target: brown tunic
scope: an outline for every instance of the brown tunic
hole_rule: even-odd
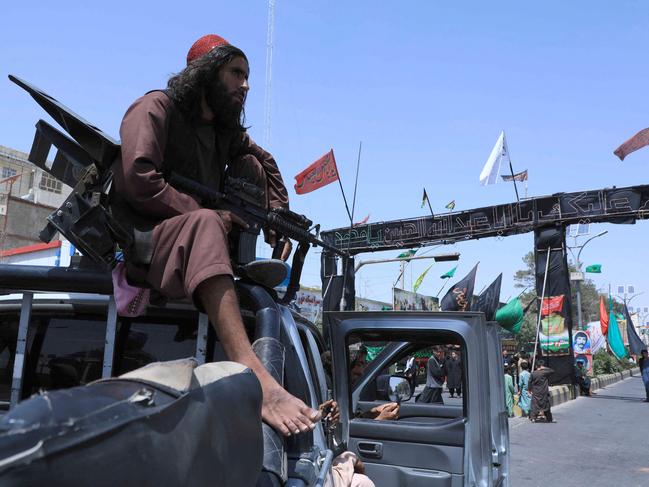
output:
[[[153,254],[146,278],[148,283],[170,299],[191,297],[198,284],[208,278],[217,275],[232,275],[225,228],[216,211],[202,209],[196,200],[169,185],[164,177],[172,162],[164,160],[171,147],[187,143],[196,165],[191,168],[198,182],[220,190],[225,171],[234,176],[244,176],[267,190],[267,202],[270,207],[288,206],[287,192],[273,157],[254,143],[246,132],[218,131],[212,124],[184,125],[182,134],[174,133],[173,123],[183,122],[172,101],[162,92],[151,92],[138,99],[128,110],[120,127],[121,145],[121,158],[113,166],[115,190],[114,212],[120,220],[141,230],[152,230]],[[175,140],[180,136],[185,138],[189,135],[194,140]]]

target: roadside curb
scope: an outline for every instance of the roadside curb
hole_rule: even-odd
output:
[[[591,378],[591,391],[599,389],[615,383],[630,377],[639,375],[639,368],[635,368],[620,372]],[[550,400],[553,407],[574,399],[579,396],[577,387],[572,385],[560,385],[550,387]]]

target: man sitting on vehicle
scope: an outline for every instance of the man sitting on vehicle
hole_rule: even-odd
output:
[[[254,143],[244,128],[244,104],[248,90],[249,66],[244,53],[217,35],[207,35],[196,41],[187,54],[187,68],[169,79],[167,91],[149,91],[128,109],[121,126],[121,157],[113,166],[115,190],[114,212],[121,223],[129,223],[140,232],[140,249],[125,252],[130,275],[135,275],[168,299],[192,298],[198,307],[206,311],[228,358],[251,368],[259,379],[263,393],[262,419],[284,435],[297,434],[314,428],[319,414],[282,388],[271,376],[253,352],[243,324],[233,282],[233,271],[229,255],[227,235],[235,224],[245,229],[246,223],[230,212],[202,208],[194,198],[175,189],[166,179],[172,171],[218,191],[222,189],[225,176],[244,177],[265,190],[267,207],[288,207],[288,195],[277,166],[272,156]],[[268,236],[269,243],[275,246],[277,238],[271,232]]]

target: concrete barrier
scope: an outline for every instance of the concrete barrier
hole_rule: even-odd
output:
[[[638,376],[640,373],[638,368],[626,370],[622,372],[613,373],[591,378],[591,392],[610,385],[632,376]],[[578,397],[578,386],[568,385],[560,385],[550,387],[550,395],[551,405],[554,406],[568,401]]]

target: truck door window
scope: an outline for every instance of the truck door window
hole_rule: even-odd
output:
[[[39,322],[36,328],[38,337],[34,339],[29,351],[29,362],[26,366],[25,372],[24,395],[28,396],[42,389],[46,390],[72,387],[85,384],[101,378],[102,370],[106,324],[104,320],[69,318],[51,318],[39,317]]]
[[[0,319],[0,406],[8,407],[10,399],[10,395],[15,355],[18,326],[18,314],[5,316]]]
[[[382,340],[374,333],[370,336],[352,336],[348,342],[348,365],[352,412],[354,417],[404,421],[428,421],[431,417],[451,418],[463,416],[465,409],[465,377],[463,366],[467,358],[461,339],[447,332],[437,338],[431,331],[423,336],[408,336],[398,337],[391,333]],[[407,395],[395,396],[389,385],[399,384],[400,391],[408,391]],[[399,411],[395,414],[381,413],[385,411]]]

